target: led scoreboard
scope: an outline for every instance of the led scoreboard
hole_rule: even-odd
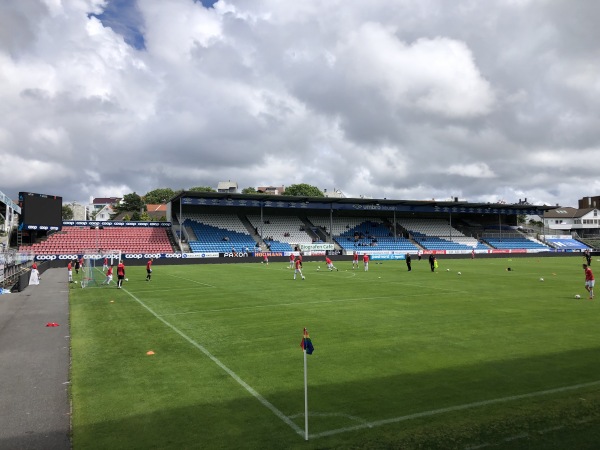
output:
[[[21,209],[19,225],[20,230],[34,230],[53,231],[62,229],[62,197],[49,195],[25,192],[20,192],[18,204]]]

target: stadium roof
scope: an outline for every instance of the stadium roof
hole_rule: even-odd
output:
[[[439,212],[448,211],[452,212],[475,213],[488,212],[510,214],[543,215],[545,211],[553,210],[559,206],[533,205],[519,203],[513,204],[458,201],[414,200],[371,199],[357,198],[313,197],[259,194],[242,194],[190,191],[183,191],[170,199],[170,203],[178,203],[183,199],[183,203],[210,206],[245,206],[269,205],[283,207],[287,204],[297,206],[301,204],[304,208],[311,209],[311,205],[316,206],[331,205],[331,209],[338,209],[374,211],[392,211]],[[209,200],[211,202],[199,203],[199,199]]]

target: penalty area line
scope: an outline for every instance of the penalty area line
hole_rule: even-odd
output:
[[[366,297],[350,299],[342,299],[322,300],[307,302],[293,302],[273,304],[263,305],[256,305],[224,308],[210,309],[172,313],[166,313],[158,316],[161,317],[179,315],[197,314],[206,313],[222,312],[242,310],[263,309],[273,309],[283,307],[306,305],[313,305],[337,303],[342,303],[360,301],[378,300],[387,299],[395,299],[399,296],[382,296],[380,297]]]
[[[404,416],[360,424],[348,427],[331,430],[310,435],[311,438],[319,438],[367,428],[372,428],[389,424],[397,423],[409,420],[469,409],[512,401],[549,395],[600,385],[600,380],[596,381],[574,385],[517,395],[475,402],[443,408],[411,414]]]
[[[195,280],[190,279],[174,275],[168,274],[167,275],[169,276],[187,281],[201,285],[208,287],[215,288],[216,286],[205,283],[199,282]]]
[[[123,290],[157,319],[176,333],[189,343],[199,350],[225,372],[235,381],[280,419],[294,430],[298,435],[303,436],[305,432],[290,419],[243,380],[239,376],[213,355],[203,346],[195,341],[156,313],[142,301],[126,289]]]

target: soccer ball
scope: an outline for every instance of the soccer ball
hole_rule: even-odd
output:
[[[576,294],[575,297],[575,299],[579,299],[582,297],[578,294]]]
[[[461,275],[461,272],[457,272],[458,275]]]
[[[544,280],[544,278],[540,278],[540,281],[543,282]]]
[[[319,271],[320,270],[320,266],[318,266]]]
[[[305,278],[306,277],[302,276],[302,280],[305,280]]]
[[[450,270],[448,267],[447,271],[451,271]]]
[[[76,284],[79,282],[76,280],[73,282]]]
[[[128,281],[128,278],[125,278],[125,281]]]

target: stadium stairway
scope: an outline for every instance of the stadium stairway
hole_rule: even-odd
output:
[[[325,242],[327,242],[327,238],[323,239],[324,238],[318,234],[320,233],[316,232],[320,229],[319,228],[314,226],[308,219],[306,216],[302,216],[304,217],[299,217],[302,222],[303,223],[305,228],[305,232],[313,239],[318,240]]]
[[[239,219],[246,228],[247,229],[249,234],[254,240],[257,243],[261,246],[261,251],[263,251],[267,248],[265,243],[262,240],[260,236],[252,225],[250,221],[247,217],[242,215],[238,215]]]
[[[321,227],[316,226],[306,217],[301,217],[302,222],[305,224],[306,230],[308,230],[308,234],[312,237],[323,242],[329,242],[329,233],[325,232]],[[333,238],[332,242],[335,250],[339,251],[343,251],[343,249]]]

